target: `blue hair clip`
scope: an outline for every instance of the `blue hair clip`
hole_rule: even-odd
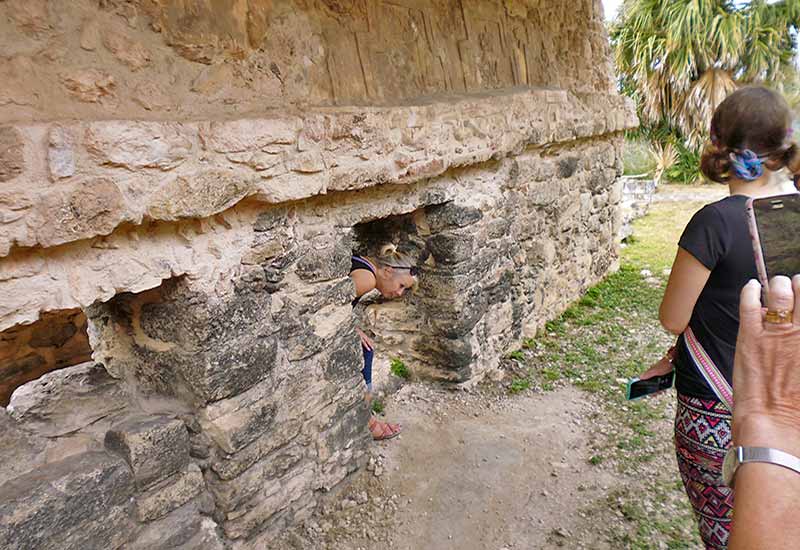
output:
[[[751,149],[746,149],[740,152],[731,152],[730,158],[735,175],[739,178],[746,181],[754,181],[763,175],[764,169],[762,161]]]

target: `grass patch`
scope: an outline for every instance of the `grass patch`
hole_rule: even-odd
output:
[[[660,328],[658,310],[681,232],[693,213],[701,207],[700,203],[656,203],[649,215],[633,223],[635,235],[622,251],[620,269],[592,288],[558,318],[547,322],[543,331],[535,338],[524,341],[525,361],[521,366],[528,368],[529,378],[512,381],[512,394],[534,386],[546,391],[567,382],[597,396],[604,403],[602,425],[612,425],[613,429],[593,442],[589,463],[598,467],[615,469],[622,475],[631,477],[629,490],[611,497],[613,506],[626,520],[623,532],[605,531],[605,536],[614,548],[655,548],[657,539],[669,548],[696,548],[698,538],[692,513],[680,482],[674,462],[670,430],[665,410],[672,396],[629,402],[625,399],[625,381],[646,369],[674,342],[674,338]],[[609,508],[606,502],[595,508]]]
[[[527,390],[531,388],[531,383],[530,379],[520,377],[513,380],[509,386],[509,393],[514,394],[520,393]]]
[[[525,357],[524,352],[521,350],[517,350],[509,353],[508,353],[506,357],[513,360],[520,361],[524,361]]]
[[[378,399],[373,399],[372,401],[371,408],[374,413],[379,415],[384,413],[385,407],[385,406],[382,400]]]
[[[390,372],[394,375],[401,378],[405,379],[409,379],[411,375],[410,371],[403,361],[398,358],[392,358],[390,361]]]

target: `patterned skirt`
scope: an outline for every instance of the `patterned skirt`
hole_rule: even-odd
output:
[[[731,444],[731,414],[720,401],[698,399],[679,394],[675,424],[675,444],[678,464],[683,483],[698,522],[701,537],[708,550],[726,549],[733,513],[733,490],[726,486],[722,479],[722,465],[725,453]]]

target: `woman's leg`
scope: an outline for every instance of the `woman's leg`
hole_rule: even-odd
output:
[[[361,372],[366,384],[368,397],[368,402],[370,398],[372,390],[372,367],[374,356],[374,351],[362,345],[362,351],[364,359],[364,366]]]
[[[375,440],[389,439],[398,435],[401,431],[400,425],[396,424],[386,423],[378,421],[374,416],[371,416],[369,421],[368,426],[372,435]],[[361,372],[366,384],[367,389],[366,398],[367,403],[371,405],[372,383],[372,367],[374,356],[374,351],[369,349],[362,345],[362,350],[364,358],[364,367]]]
[[[687,495],[694,510],[702,540],[708,550],[726,549],[731,526],[733,503],[733,490],[724,485],[721,472],[724,455],[731,443],[731,414],[721,402],[714,400],[702,400],[678,394],[678,400],[675,424],[675,444],[678,465]]]

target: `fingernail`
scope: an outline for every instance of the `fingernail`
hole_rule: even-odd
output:
[[[761,286],[761,282],[755,279],[750,279],[747,284],[746,286],[757,286],[759,289]]]

